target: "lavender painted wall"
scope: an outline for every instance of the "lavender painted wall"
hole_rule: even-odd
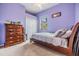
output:
[[[0,23],[0,46],[3,45],[4,45],[5,41],[5,25],[2,23]]]
[[[79,3],[76,3],[75,6],[75,23],[79,22]]]
[[[43,31],[54,32],[59,29],[64,28],[70,29],[74,23],[75,22],[74,18],[75,20],[75,4],[70,4],[66,3],[68,4],[60,4],[53,7],[43,12],[37,14],[39,21],[38,19],[38,24],[43,17],[47,17],[48,21],[47,19],[48,27],[48,29],[46,30],[40,30],[39,26],[40,24],[38,26],[38,31],[41,32]],[[61,12],[61,16],[56,18],[52,18],[51,15],[52,14],[56,12]]]
[[[13,3],[15,4],[9,3],[2,3],[4,4],[0,4],[0,22],[3,23],[7,20],[16,21],[18,20],[22,22],[21,23],[23,24],[23,27],[25,25],[24,21],[25,23],[25,11],[24,7],[23,7],[19,4]]]

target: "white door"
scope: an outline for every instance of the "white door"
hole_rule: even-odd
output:
[[[26,28],[27,40],[29,40],[29,42],[32,35],[33,34],[37,32],[37,20],[29,17],[28,19],[26,16]]]

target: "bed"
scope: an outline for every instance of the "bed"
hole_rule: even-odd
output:
[[[76,34],[79,24],[78,22],[77,24],[73,26],[71,35],[69,36],[71,37],[64,39],[66,38],[55,37],[55,34],[53,33],[48,33],[42,32],[44,33],[37,33],[32,35],[31,40],[32,42],[33,40],[36,44],[40,44],[41,45],[49,48],[57,51],[63,53],[67,55],[73,55],[73,46]]]
[[[36,33],[32,35],[32,38],[36,39],[40,41],[50,43],[48,44],[53,44],[54,46],[58,46],[62,47],[67,48],[67,39],[58,37],[57,36],[56,38],[54,33],[42,32],[40,33]]]

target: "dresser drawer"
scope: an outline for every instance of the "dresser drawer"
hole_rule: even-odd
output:
[[[24,36],[16,36],[16,40],[19,41],[25,40],[23,38],[23,37]]]
[[[11,29],[9,28],[15,28],[15,25],[13,24],[9,25],[11,24],[7,24],[6,27],[7,28]]]
[[[23,36],[19,35],[17,35],[16,38],[19,39],[23,39]]]
[[[16,42],[23,42],[25,40],[19,39],[17,39]]]
[[[7,32],[15,32],[15,29],[6,29]]]
[[[14,40],[8,40],[10,41],[5,41],[8,43],[14,43]]]
[[[23,33],[22,32],[18,32],[15,34],[19,35],[23,35]]]
[[[5,45],[6,43],[7,45],[10,44],[14,44],[16,42],[14,41],[6,41]]]
[[[6,37],[6,41],[13,40],[15,40],[15,38],[16,37],[8,36]]]
[[[5,46],[11,46],[17,43],[16,41],[9,41],[5,43]]]
[[[6,36],[15,36],[16,33],[14,32],[6,32]]]
[[[23,26],[19,25],[15,27],[17,27],[17,29],[22,29],[22,27]]]

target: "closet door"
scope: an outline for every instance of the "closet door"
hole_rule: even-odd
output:
[[[27,38],[29,41],[32,35],[33,34],[37,32],[37,20],[34,18],[26,17],[26,30]]]

